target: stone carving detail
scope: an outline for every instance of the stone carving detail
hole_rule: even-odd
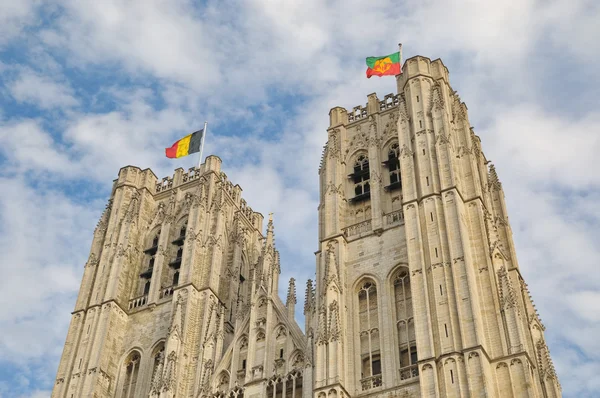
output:
[[[343,195],[342,183],[337,186],[331,181],[329,181],[325,188],[325,194],[330,195],[338,194],[339,195]]]
[[[345,153],[346,158],[357,150],[360,149],[366,149],[368,145],[368,137],[366,133],[362,132],[361,124],[356,127],[356,132],[350,141],[347,147],[346,154]]]
[[[390,115],[389,119],[385,126],[383,133],[383,137],[396,137],[398,133],[398,114],[396,111],[392,111]]]
[[[87,263],[86,261],[85,267],[89,267],[88,266],[92,267],[96,266],[99,262],[99,261],[95,253],[91,253],[89,257]]]
[[[403,159],[408,158],[412,158],[414,154],[414,152],[409,148],[408,148],[406,144],[403,144],[402,148],[400,152],[400,155]]]
[[[339,340],[341,336],[341,328],[339,314],[339,305],[336,299],[329,305],[329,340],[333,342]]]
[[[444,129],[441,129],[438,134],[437,136],[436,143],[439,146],[446,145],[450,143],[450,141],[448,137],[446,136],[445,131]]]
[[[501,303],[504,309],[516,308],[518,312],[517,297],[516,292],[513,286],[509,276],[504,266],[501,266],[497,273],[498,275],[498,279],[500,286],[500,297]]]
[[[339,140],[340,134],[340,129],[335,129],[330,133],[328,142],[325,149],[329,158],[334,159],[339,159],[340,155],[340,144]]]
[[[107,204],[100,218],[96,227],[95,232],[96,233],[104,234],[104,232],[106,232],[112,208],[113,201],[114,200],[110,199]]]
[[[135,223],[136,216],[139,214],[140,203],[140,194],[137,190],[133,192],[127,211],[126,210],[125,221],[127,223]]]
[[[326,344],[328,340],[327,327],[327,310],[325,304],[321,304],[319,311],[319,318],[318,329],[317,344],[320,345]]]
[[[314,311],[315,307],[315,291],[313,287],[313,281],[310,279],[308,279],[307,282],[305,294],[305,299],[304,314],[308,316]]]
[[[165,202],[159,202],[157,208],[150,224],[149,227],[162,224],[165,218],[166,212],[166,207],[164,203]]]
[[[502,186],[497,174],[496,170],[494,165],[490,163],[489,170],[488,178],[488,182],[489,190],[492,191],[498,191],[502,189]]]
[[[443,110],[444,106],[444,102],[441,91],[441,88],[439,84],[436,84],[432,86],[431,93],[431,101],[430,112],[439,111],[439,110]]]

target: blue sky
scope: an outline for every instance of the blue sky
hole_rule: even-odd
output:
[[[1,278],[0,285],[0,397],[44,397],[50,394],[94,227],[102,211],[119,168],[129,164],[151,168],[159,177],[170,175],[175,167],[192,167],[198,159],[192,157],[174,161],[163,158],[164,146],[210,121],[205,153],[221,156],[227,176],[244,189],[243,196],[256,211],[275,213],[277,245],[282,254],[282,296],[290,276],[295,275],[300,303],[306,279],[314,273],[318,192],[317,172],[331,107],[365,105],[367,94],[375,92],[381,97],[395,90],[394,78],[364,78],[364,57],[394,52],[399,41],[404,43],[404,57],[419,55],[442,59],[450,71],[451,84],[469,108],[469,119],[482,140],[484,152],[495,164],[505,190],[520,265],[546,328],[546,335],[566,398],[600,396],[600,273],[598,269],[600,226],[600,173],[595,172],[600,143],[598,99],[600,88],[596,65],[600,62],[600,4],[585,0],[449,1],[333,0],[161,1],[147,0],[84,2],[65,0],[11,0],[0,2],[0,225]]]

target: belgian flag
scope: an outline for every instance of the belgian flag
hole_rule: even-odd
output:
[[[200,152],[201,150],[203,136],[205,132],[205,129],[203,129],[188,135],[174,143],[170,148],[165,149],[167,159],[168,158],[178,158],[186,156],[190,154]]]

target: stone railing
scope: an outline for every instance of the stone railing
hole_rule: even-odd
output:
[[[196,167],[190,167],[187,172],[181,174],[181,179],[175,183],[179,184],[177,185],[192,181],[200,177],[200,170]],[[163,192],[170,189],[174,187],[175,177],[173,176],[166,176],[161,181],[156,184],[156,193]]]
[[[371,225],[371,220],[367,220],[362,222],[355,224],[343,229],[344,236],[348,237],[356,235],[365,232],[370,232],[372,228]]]
[[[159,299],[165,298],[173,295],[174,289],[175,286],[168,286],[170,287],[163,288],[159,293]]]
[[[129,310],[140,307],[146,304],[147,303],[148,295],[146,294],[141,296],[130,300],[129,303]]]
[[[200,177],[200,173],[198,168],[196,167],[192,167],[188,169],[188,172],[183,174],[182,177],[182,182],[185,183],[196,179]]]
[[[352,111],[348,112],[348,121],[349,123],[366,117],[367,115],[367,108],[360,106],[360,105],[353,108]]]
[[[419,376],[418,365],[413,365],[399,369],[400,375],[400,380],[406,380],[417,377]]]
[[[247,203],[244,199],[240,199],[240,211],[251,223],[253,220],[253,214],[254,212],[251,207],[247,205]]]
[[[172,188],[173,186],[173,178],[171,177],[164,177],[160,182],[156,184],[156,193],[158,193]]]
[[[380,112],[381,111],[397,106],[399,103],[399,95],[389,94],[387,94],[382,101],[379,101]]]
[[[401,209],[396,211],[389,213],[385,215],[385,221],[386,225],[391,225],[400,224],[404,223],[404,217],[403,210]]]
[[[380,374],[378,375],[377,375],[361,379],[360,381],[362,389],[362,391],[365,391],[374,388],[382,386],[382,375]]]

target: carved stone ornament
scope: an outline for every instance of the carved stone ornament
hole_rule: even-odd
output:
[[[439,84],[436,84],[432,86],[431,97],[431,104],[430,111],[433,112],[443,110],[444,106],[444,102],[441,91],[441,88]]]
[[[397,125],[398,127],[398,112],[394,111],[391,112],[389,119],[385,126],[385,128],[383,134],[384,137],[393,137],[397,136],[398,130]]]
[[[340,155],[340,147],[339,143],[340,131],[339,129],[335,129],[330,133],[326,148],[327,156],[332,159],[339,159]]]
[[[125,217],[125,221],[126,223],[130,223],[135,222],[136,216],[138,215],[139,211],[140,194],[137,190],[133,192],[129,205],[127,209]]]
[[[403,144],[402,148],[400,152],[400,156],[403,158],[409,158],[413,156],[414,154],[414,152],[409,148],[408,148],[406,144]]]
[[[90,266],[92,267],[97,265],[98,263],[99,262],[95,253],[91,253],[85,266],[85,267]]]
[[[450,143],[450,141],[448,137],[446,135],[444,129],[441,129],[438,134],[437,136],[436,143],[439,146],[446,145]]]
[[[339,313],[339,305],[336,299],[329,305],[329,340],[333,342],[339,340],[341,336],[341,329]]]
[[[362,130],[361,125],[356,126],[356,131],[349,143],[347,147],[346,154],[346,158],[357,150],[360,149],[366,149],[368,145],[368,136]]]

